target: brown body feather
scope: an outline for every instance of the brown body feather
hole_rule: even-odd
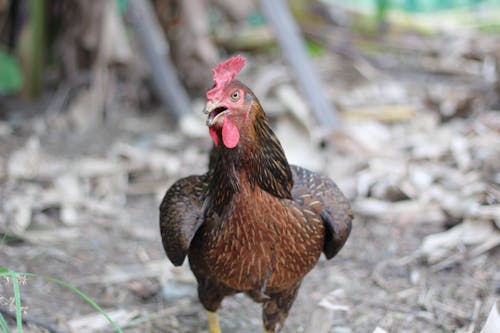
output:
[[[174,264],[180,265],[188,254],[191,268],[198,281],[199,299],[207,310],[216,311],[224,297],[239,292],[245,292],[256,301],[264,302],[263,313],[264,325],[267,331],[275,332],[281,327],[294,300],[303,277],[313,268],[322,252],[329,258],[333,257],[345,243],[350,232],[352,216],[348,202],[334,183],[328,178],[299,167],[289,165],[279,142],[269,126],[267,119],[256,98],[251,94],[254,101],[251,116],[254,125],[241,135],[241,143],[232,150],[221,145],[212,152],[209,172],[203,176],[193,176],[180,180],[169,189],[160,207],[160,223],[163,245],[168,256]]]

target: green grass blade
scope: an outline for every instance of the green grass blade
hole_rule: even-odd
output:
[[[2,314],[0,312],[0,327],[2,328],[3,332],[4,333],[10,333],[10,330]]]
[[[122,329],[118,326],[100,306],[86,294],[77,288],[61,280],[49,276],[39,275],[31,273],[19,273],[12,271],[5,267],[0,267],[0,276],[8,276],[12,279],[13,283],[14,294],[16,309],[16,313],[17,333],[23,333],[22,324],[22,313],[20,292],[18,275],[21,274],[27,277],[36,278],[41,278],[47,281],[58,284],[74,292],[88,303],[102,315],[106,318],[106,319],[117,332],[123,333]],[[9,327],[0,313],[0,326],[5,333],[10,333]]]
[[[41,278],[47,281],[53,282],[62,286],[74,292],[88,303],[102,315],[103,315],[116,331],[120,333],[124,333],[121,329],[108,315],[100,306],[87,295],[83,292],[77,288],[61,280],[48,276],[39,275],[30,273],[23,273],[27,276],[35,278]]]
[[[13,286],[14,292],[15,304],[16,310],[15,308],[16,316],[17,332],[20,333],[24,332],[23,331],[22,322],[21,299],[20,292],[19,283],[16,272],[10,271],[10,275],[12,279]]]

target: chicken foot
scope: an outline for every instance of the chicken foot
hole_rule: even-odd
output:
[[[207,314],[209,326],[209,332],[212,333],[221,333],[219,322],[219,318],[217,313],[215,312],[207,311]]]

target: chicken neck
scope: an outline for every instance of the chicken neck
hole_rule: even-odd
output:
[[[213,155],[211,163],[211,178],[208,189],[210,200],[210,207],[221,216],[224,209],[230,202],[234,194],[239,192],[241,181],[247,180],[253,190],[257,186],[278,198],[286,198],[291,199],[291,190],[293,186],[292,172],[280,143],[276,136],[270,127],[265,113],[260,108],[255,111],[255,117],[249,127],[241,130],[242,134],[240,142],[235,148],[227,148],[223,145],[219,145]]]

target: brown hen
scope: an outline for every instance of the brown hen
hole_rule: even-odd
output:
[[[207,92],[207,123],[214,145],[209,164],[209,171],[204,175],[180,179],[168,190],[160,206],[160,226],[163,245],[167,255],[174,265],[181,265],[187,255],[192,270],[198,282],[198,296],[208,313],[210,333],[220,333],[216,312],[224,297],[243,292],[256,301],[263,303],[263,319],[265,332],[279,332],[296,297],[302,279],[315,265],[322,251],[329,260],[342,248],[350,233],[352,216],[348,201],[333,181],[326,177],[297,166],[289,165],[280,143],[270,127],[266,116],[257,98],[249,88],[234,78],[244,65],[245,59],[237,55],[213,69],[215,87]]]

